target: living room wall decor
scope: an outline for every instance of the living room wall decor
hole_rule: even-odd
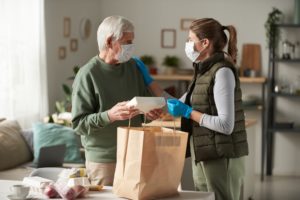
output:
[[[58,52],[58,56],[60,60],[67,58],[66,57],[66,47],[62,46],[60,48],[59,46]]]
[[[70,51],[74,52],[78,50],[78,40],[76,38],[72,38],[70,41]]]
[[[92,25],[90,19],[86,18],[82,18],[80,22],[79,28],[80,30],[79,29],[81,39],[88,39],[90,37],[91,33]]]
[[[176,30],[174,29],[162,29],[161,32],[161,48],[175,48],[176,46]]]
[[[196,20],[192,18],[182,18],[180,22],[180,29],[184,31],[190,30],[189,29],[190,24],[191,26],[192,21]]]
[[[71,21],[70,17],[64,17],[63,26],[63,33],[64,37],[70,37],[71,33]]]

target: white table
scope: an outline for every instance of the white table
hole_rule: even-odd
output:
[[[180,195],[176,197],[170,198],[164,198],[164,200],[171,200],[169,199],[178,200],[214,200],[214,194],[210,192],[205,192],[185,191],[179,191]],[[86,197],[87,198],[83,198],[87,200],[94,199],[121,199],[125,200],[123,198],[119,198],[115,195],[112,192],[112,187],[104,187],[103,191],[97,192],[89,192]],[[5,197],[10,194],[10,187],[15,184],[19,184],[23,183],[21,181],[1,180],[0,181],[0,200],[4,200],[8,198]],[[33,196],[37,198],[31,198],[33,199],[42,199],[39,197],[35,196]],[[30,198],[33,195],[31,194],[30,194]]]

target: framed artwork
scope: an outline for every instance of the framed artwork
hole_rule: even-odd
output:
[[[185,31],[189,30],[189,26],[191,25],[192,21],[196,20],[195,19],[189,18],[183,18],[182,20],[181,18],[180,25],[180,29]]]
[[[71,19],[68,17],[64,17],[63,26],[63,33],[64,37],[69,37],[71,33]]]
[[[58,52],[58,56],[60,60],[67,58],[66,57],[66,47],[62,46],[60,48],[59,46]]]
[[[175,48],[176,46],[176,30],[174,29],[162,29],[161,32],[161,47],[164,48]]]
[[[78,50],[78,40],[74,38],[70,40],[70,51],[74,52]]]

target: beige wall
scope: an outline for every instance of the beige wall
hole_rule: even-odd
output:
[[[135,32],[136,55],[150,54],[154,56],[158,62],[158,66],[161,66],[162,58],[166,55],[176,55],[180,57],[182,61],[182,67],[190,68],[191,64],[186,57],[184,53],[184,44],[187,37],[187,32],[180,30],[180,18],[196,18],[211,17],[215,18],[225,25],[232,24],[236,26],[238,33],[238,46],[240,50],[243,43],[260,43],[262,48],[263,64],[263,70],[265,75],[267,73],[268,59],[268,52],[266,48],[264,23],[268,14],[274,6],[286,13],[285,22],[292,21],[293,5],[293,0],[229,0],[225,1],[217,0],[187,0],[183,1],[179,0],[78,0],[46,0],[45,7],[46,18],[47,48],[48,81],[50,110],[53,111],[53,107],[55,101],[62,98],[63,94],[61,88],[61,83],[68,82],[64,79],[72,74],[72,67],[77,64],[80,65],[84,64],[88,59],[97,54],[96,35],[95,33],[98,25],[104,17],[116,14],[126,16],[134,22],[136,31]],[[291,134],[276,134],[275,141],[275,159],[274,174],[300,175],[300,159],[299,136]],[[79,40],[79,50],[74,53],[67,52],[67,58],[64,60],[58,60],[57,53],[59,45],[68,45],[70,38],[63,38],[62,27],[63,16],[71,17],[72,23],[72,37],[79,38],[79,22],[82,17],[88,17],[92,20],[93,28],[93,33],[87,41]],[[176,29],[177,33],[176,45],[176,49],[164,49],[160,48],[160,32],[162,28],[169,28]],[[291,101],[283,100],[278,103],[283,116],[295,113],[291,120],[299,120],[299,114],[292,111],[300,108],[298,103]],[[259,172],[260,162],[260,122],[257,127],[257,145],[256,154],[257,160],[256,167],[256,171]],[[244,86],[244,93],[249,93],[260,94],[260,88],[255,86]],[[300,73],[295,68],[287,67],[288,71],[284,72],[295,77],[295,74]],[[258,112],[247,112],[247,116],[255,117],[260,121],[260,113]]]
[[[97,0],[90,0],[86,1],[80,0],[46,0],[45,3],[46,44],[48,81],[49,101],[49,108],[50,112],[54,112],[54,107],[55,101],[63,99],[63,92],[61,87],[62,83],[67,83],[71,84],[71,81],[65,80],[73,74],[72,69],[74,65],[82,65],[93,56],[97,54],[96,33],[95,34],[96,28],[101,20],[101,3]],[[80,39],[79,28],[80,20],[84,17],[89,17],[92,21],[92,33],[89,39],[85,40]],[[71,35],[68,39],[63,37],[63,21],[64,17],[71,17]],[[69,44],[70,42],[70,38],[78,38],[78,47],[79,47],[77,52],[70,52]],[[67,55],[65,60],[58,60],[58,48],[61,46],[66,46],[67,50]]]

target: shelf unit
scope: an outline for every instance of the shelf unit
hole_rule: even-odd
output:
[[[300,100],[300,95],[283,93],[276,93],[274,89],[276,84],[275,77],[276,79],[276,67],[283,63],[289,64],[298,63],[300,64],[300,59],[283,59],[276,57],[276,47],[272,45],[277,41],[273,33],[270,42],[269,61],[268,78],[267,101],[266,115],[265,113],[266,119],[266,148],[266,175],[272,175],[273,161],[274,133],[279,132],[296,133],[300,133],[300,127],[286,128],[276,127],[275,115],[276,111],[276,98],[287,98],[292,99],[299,98]],[[278,29],[287,29],[285,28],[293,29],[300,28],[300,24],[275,24],[271,27],[271,31]]]
[[[261,86],[261,102],[255,105],[249,106],[244,106],[244,111],[257,110],[261,112],[261,120],[262,118],[261,126],[262,124],[261,133],[261,140],[262,138],[261,147],[261,181],[265,180],[264,179],[264,165],[265,161],[266,137],[266,131],[265,133],[266,127],[266,123],[265,118],[266,120],[265,113],[266,108],[265,103],[265,91],[267,80],[267,78],[265,77],[240,77],[240,82],[244,84],[256,84]]]

